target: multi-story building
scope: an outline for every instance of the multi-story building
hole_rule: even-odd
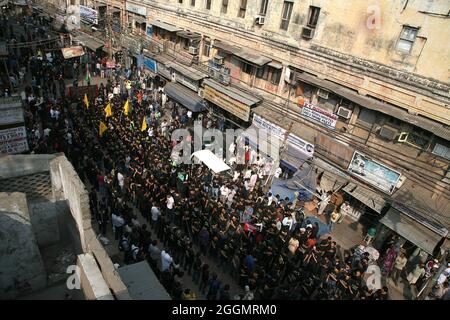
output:
[[[159,50],[146,50],[146,41],[134,52],[153,73],[188,86],[212,105],[224,111],[228,118],[243,126],[251,126],[253,114],[271,125],[287,129],[292,121],[291,134],[314,146],[314,154],[329,171],[337,173],[335,180],[347,181],[344,191],[364,204],[369,210],[385,214],[386,203],[393,205],[381,222],[429,253],[445,237],[450,226],[450,89],[449,80],[450,54],[449,2],[445,0],[424,1],[414,0],[376,0],[369,3],[358,0],[320,0],[302,1],[280,0],[165,0],[139,1],[127,0],[113,5],[122,9],[123,28],[158,46]],[[365,165],[365,173],[358,172],[353,166],[362,160]],[[429,231],[436,236],[431,240],[420,237]],[[403,222],[395,226],[395,216]],[[356,210],[355,219],[359,219],[360,211]],[[101,0],[109,6],[113,1]]]

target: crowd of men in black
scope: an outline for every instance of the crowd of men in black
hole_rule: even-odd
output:
[[[220,266],[223,273],[229,272],[245,291],[239,299],[388,299],[387,287],[373,292],[366,286],[363,277],[369,265],[369,257],[352,250],[341,255],[331,237],[318,239],[318,225],[298,219],[294,225],[281,223],[290,218],[295,210],[290,202],[263,192],[261,179],[250,192],[246,187],[244,179],[233,179],[229,177],[214,177],[206,166],[173,165],[171,158],[172,148],[180,141],[171,141],[169,133],[188,124],[178,105],[171,103],[163,106],[161,92],[149,82],[144,86],[145,79],[134,69],[131,73],[119,68],[105,86],[100,84],[97,97],[90,96],[90,104],[87,108],[79,95],[75,101],[65,97],[66,90],[63,77],[63,59],[54,53],[50,63],[45,56],[35,59],[36,52],[17,52],[15,58],[19,66],[25,67],[40,85],[28,84],[25,89],[27,100],[25,107],[30,146],[34,153],[65,152],[82,179],[90,184],[91,210],[101,232],[104,236],[112,225],[126,264],[146,259],[174,299],[194,299],[193,291],[181,286],[180,278],[190,275],[208,299],[230,299],[230,286],[221,280],[221,275],[213,273],[205,258]],[[122,83],[120,93],[111,98],[112,116],[106,118],[104,109],[115,85]],[[220,191],[223,186],[235,191],[234,197],[224,196]],[[149,222],[141,226],[134,212],[139,212]],[[130,91],[124,89],[123,77],[134,82]],[[107,129],[100,137],[99,132],[100,120],[107,124]],[[148,130],[139,130],[144,117],[148,118]],[[130,109],[127,116],[123,111],[123,105],[128,98]],[[248,165],[238,165],[235,170],[245,171]]]

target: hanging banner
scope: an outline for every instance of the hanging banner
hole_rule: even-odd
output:
[[[254,113],[253,120],[253,125],[259,128],[264,129],[269,133],[276,136],[281,141],[283,141],[286,130],[270,122],[258,115]],[[309,157],[313,157],[314,153],[314,145],[302,139],[291,133],[290,133],[287,139],[287,142],[298,149]]]
[[[97,25],[98,23],[98,11],[86,6],[80,5],[79,8],[80,17],[82,21],[88,24],[92,24]]]
[[[65,48],[61,49],[64,59],[69,59],[81,56],[83,56],[85,53],[82,46],[75,46],[73,47]]]
[[[305,101],[304,104],[300,106],[300,114],[304,117],[308,118],[322,125],[331,129],[335,129],[338,118],[338,116],[328,111],[315,106]]]
[[[400,173],[378,162],[371,159],[367,156],[355,150],[355,152],[348,168],[349,172],[360,179],[365,181],[386,193],[391,194],[394,190],[400,179],[401,175]]]
[[[19,127],[11,128],[3,130],[0,130],[0,155],[12,154],[16,154],[24,152],[29,150],[26,134],[26,130],[24,126]]]

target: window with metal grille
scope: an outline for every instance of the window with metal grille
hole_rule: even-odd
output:
[[[228,0],[223,0],[222,2],[221,13],[226,14],[227,12],[228,4]]]
[[[210,51],[211,45],[209,41],[207,42],[205,42],[203,48],[203,56],[205,56],[209,57],[210,53]]]
[[[191,6],[195,7],[195,0],[191,0],[190,5],[191,3]]]
[[[293,3],[289,1],[285,1],[283,5],[282,13],[282,17],[281,22],[280,29],[285,30],[287,30],[289,25],[290,19],[292,13]]]
[[[318,20],[320,13],[320,7],[310,6],[309,11],[308,23],[307,25],[312,28],[314,28],[317,26]]]
[[[209,10],[211,9],[211,6],[212,0],[206,0],[206,9]]]
[[[242,69],[243,72],[251,75],[253,72],[253,66],[247,63],[243,62]]]
[[[245,18],[247,4],[247,0],[241,0],[239,9],[238,13],[238,17],[243,18]]]
[[[403,26],[403,28],[396,46],[397,50],[403,53],[410,53],[416,38],[419,29],[406,26]]]

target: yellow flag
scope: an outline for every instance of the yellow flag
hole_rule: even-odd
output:
[[[128,116],[129,106],[129,104],[128,99],[127,99],[124,105],[124,113],[127,117]]]
[[[141,131],[145,131],[147,128],[146,117],[144,116],[141,128]]]
[[[106,117],[108,117],[112,116],[112,112],[111,108],[110,103],[108,103],[104,110],[106,115]]]
[[[83,101],[87,109],[89,106],[89,101],[86,93],[84,96],[84,97]]]
[[[99,133],[101,137],[106,130],[107,130],[107,126],[101,121],[100,120]]]

